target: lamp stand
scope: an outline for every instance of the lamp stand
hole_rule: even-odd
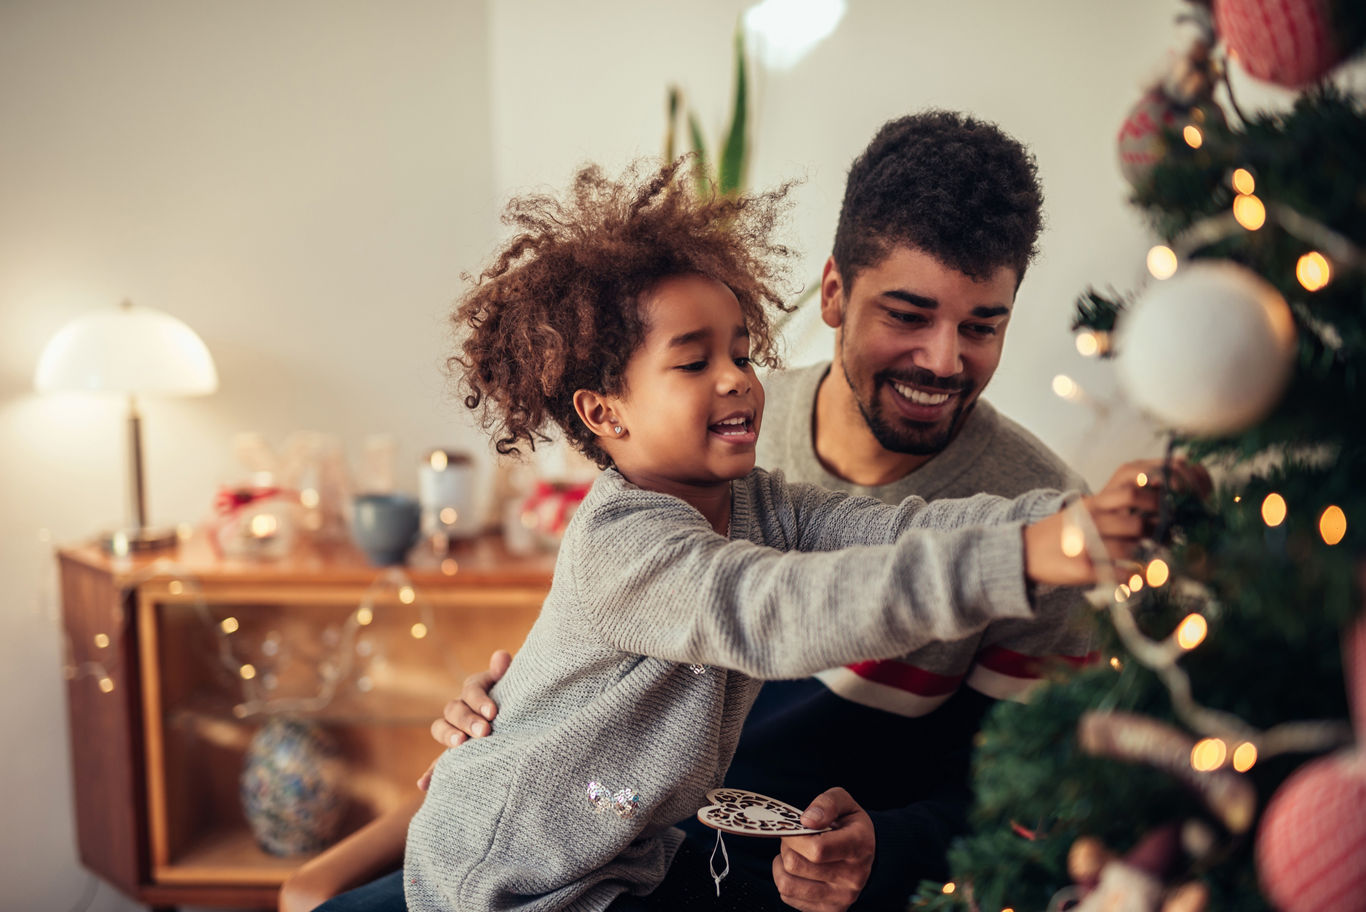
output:
[[[152,529],[147,526],[142,447],[141,418],[134,395],[130,394],[127,424],[130,512],[133,518],[133,527],[103,534],[99,540],[106,550],[118,555],[164,549],[174,546],[178,540],[174,529]]]

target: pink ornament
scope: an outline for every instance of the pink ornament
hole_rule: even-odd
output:
[[[1177,124],[1178,115],[1170,99],[1159,89],[1153,89],[1144,95],[1125,118],[1117,137],[1118,156],[1121,172],[1131,186],[1138,188],[1146,183],[1154,167],[1165,157],[1167,148],[1163,133]]]
[[[1366,756],[1354,748],[1306,764],[1285,781],[1273,796],[1263,816],[1257,838],[1256,857],[1260,883],[1266,896],[1283,912],[1366,912]]]
[[[1334,0],[1214,0],[1215,25],[1229,52],[1253,77],[1287,87],[1296,87],[1319,80],[1346,56],[1346,49],[1340,46],[1332,28]]]

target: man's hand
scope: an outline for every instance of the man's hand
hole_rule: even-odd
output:
[[[497,650],[491,656],[488,670],[472,675],[466,679],[459,697],[447,703],[443,710],[443,717],[433,721],[430,728],[431,736],[443,747],[456,747],[471,737],[484,737],[492,732],[491,724],[499,709],[488,692],[506,673],[513,657],[505,650]],[[422,791],[428,788],[436,761],[434,760],[416,783]]]
[[[816,835],[785,837],[781,840],[781,853],[773,861],[773,877],[781,897],[786,904],[804,912],[844,912],[858,897],[870,875],[875,851],[875,833],[871,818],[843,788],[832,788],[815,799],[801,817],[802,824],[810,828],[833,826],[834,830]]]

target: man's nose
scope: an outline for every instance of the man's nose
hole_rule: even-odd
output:
[[[941,329],[937,328],[932,334],[922,339],[922,343],[915,351],[913,361],[917,367],[930,371],[938,377],[945,378],[958,375],[962,370],[961,351],[958,334],[952,326],[946,326]]]

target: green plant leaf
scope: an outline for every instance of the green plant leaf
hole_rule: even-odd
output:
[[[694,164],[694,172],[698,196],[706,196],[711,193],[710,180],[710,167],[706,149],[705,140],[695,113],[690,110],[688,114],[688,121],[692,150],[696,157]]]
[[[744,37],[743,28],[737,27],[735,37],[735,90],[731,120],[721,156],[718,173],[719,191],[726,196],[735,195],[743,189],[746,180],[747,152],[747,123],[748,119],[747,102],[747,72],[744,49]]]
[[[672,162],[676,156],[676,128],[681,101],[681,91],[677,85],[670,85],[667,90],[666,103],[666,128],[663,157],[665,162]]]

